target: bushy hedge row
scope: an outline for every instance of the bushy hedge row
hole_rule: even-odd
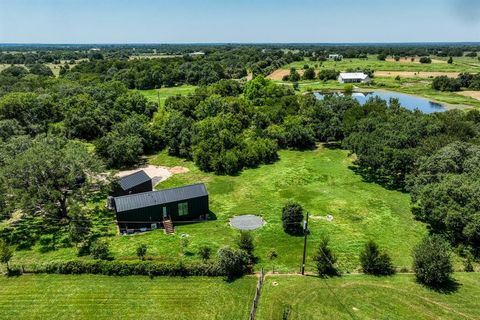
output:
[[[151,276],[224,276],[225,274],[216,263],[185,264],[183,263],[171,264],[159,263],[148,261],[122,262],[116,261],[104,261],[100,260],[92,261],[73,260],[62,262],[53,262],[42,264],[28,266],[22,268],[23,272],[28,273],[68,274],[94,274],[114,276],[144,275]]]

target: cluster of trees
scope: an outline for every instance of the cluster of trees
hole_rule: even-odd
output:
[[[450,253],[451,251],[447,242],[440,236],[434,235],[425,237],[412,249],[413,265],[413,269],[417,282],[435,289],[442,289],[446,288],[452,283],[451,276],[453,272],[453,266]],[[396,272],[388,253],[380,250],[378,245],[375,241],[371,240],[366,242],[360,254],[360,262],[363,273],[376,276],[387,276],[395,274]],[[329,245],[329,239],[323,236],[318,246],[314,259],[319,276],[326,277],[339,276],[340,274],[336,264],[338,260]],[[471,269],[465,271],[473,271]]]
[[[319,80],[326,81],[333,80],[337,80],[339,73],[338,71],[331,69],[323,69],[316,73],[314,68],[310,67],[306,65],[303,71],[303,76],[294,68],[290,69],[290,73],[284,76],[282,80],[287,81],[296,82],[302,80],[313,80],[318,78]],[[359,70],[351,71],[350,72],[355,72]]]
[[[290,88],[276,84],[262,77],[258,77],[243,86],[234,81],[222,81],[215,85],[197,90],[193,96],[167,98],[164,111],[155,117],[153,126],[159,128],[165,144],[170,154],[191,159],[204,171],[212,171],[218,174],[235,174],[245,167],[254,167],[262,163],[270,163],[278,159],[277,148],[306,149],[314,147],[316,141],[325,141],[341,137],[341,124],[334,114],[341,113],[354,103],[351,99],[341,98],[327,102],[319,102],[312,96],[295,96]]]
[[[451,78],[444,76],[435,77],[432,84],[432,88],[436,90],[452,92],[459,91],[464,88],[471,90],[480,90],[480,75],[478,74],[461,73],[457,78]]]
[[[302,59],[302,57],[290,52],[285,53],[279,50],[262,50],[250,48],[237,48],[228,50],[212,50],[203,56],[195,57],[190,56],[150,59],[91,59],[87,61],[83,61],[65,72],[64,76],[84,78],[96,77],[104,81],[116,80],[122,82],[130,89],[150,89],[184,84],[199,85],[208,85],[223,79],[239,79],[247,76],[248,71],[252,72],[254,76],[261,74],[265,75],[288,63]]]

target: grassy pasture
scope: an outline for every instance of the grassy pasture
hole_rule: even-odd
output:
[[[471,58],[463,57],[454,59],[453,64],[439,63],[424,64],[416,63],[410,63],[391,61],[381,61],[377,59],[376,55],[369,55],[367,59],[344,59],[341,61],[333,61],[329,60],[323,62],[311,61],[307,59],[303,61],[294,62],[283,67],[283,69],[289,69],[293,67],[301,70],[305,64],[313,67],[318,64],[318,70],[327,69],[334,69],[340,71],[344,71],[350,68],[368,68],[377,71],[402,71],[425,72],[465,72],[476,73],[480,72],[480,61],[476,58]],[[448,58],[434,58],[447,61]]]
[[[453,277],[460,283],[457,290],[449,293],[441,293],[433,291],[415,283],[412,275],[400,275],[384,278],[355,275],[346,276],[339,278],[326,280],[315,277],[283,276],[267,276],[256,319],[262,320],[273,319],[281,319],[285,309],[290,307],[290,320],[338,319],[426,319],[480,319],[480,277],[476,274],[457,273]]]
[[[233,320],[244,319],[249,312],[257,278],[250,276],[229,283],[219,278],[194,277],[190,278],[172,278],[124,277],[45,275],[26,275],[16,278],[0,277],[0,319],[185,319],[229,319]]]
[[[164,105],[166,99],[171,96],[181,95],[185,95],[194,93],[194,92],[197,87],[192,85],[182,85],[182,86],[162,88],[158,89],[144,90],[138,90],[138,92],[142,93],[148,100],[154,102],[159,103],[160,107]]]
[[[267,222],[263,228],[254,232],[256,247],[256,255],[260,258],[258,267],[275,268],[281,271],[295,272],[299,270],[304,238],[286,235],[282,230],[281,209],[288,200],[299,201],[311,214],[310,225],[311,233],[308,251],[308,269],[314,271],[312,257],[319,239],[324,233],[331,238],[333,249],[339,257],[339,266],[345,272],[358,270],[358,253],[367,240],[374,239],[391,254],[395,265],[399,267],[411,267],[410,251],[425,233],[425,227],[414,220],[410,210],[409,194],[387,190],[377,184],[365,182],[349,168],[354,158],[348,156],[347,151],[322,147],[312,151],[280,151],[280,159],[277,163],[243,171],[239,176],[218,176],[201,172],[193,163],[169,156],[164,152],[150,159],[151,164],[169,166],[183,166],[191,170],[187,173],[176,175],[160,184],[159,188],[173,187],[198,182],[205,182],[210,194],[210,207],[217,220],[176,226],[176,236],[167,236],[160,230],[139,235],[106,237],[116,259],[127,260],[136,259],[135,250],[138,245],[144,243],[148,245],[148,256],[152,259],[168,262],[198,260],[198,247],[208,244],[215,251],[223,245],[234,245],[239,232],[229,227],[229,219],[235,215],[254,214],[262,216]],[[73,247],[41,254],[36,246],[32,251],[17,251],[14,260],[20,263],[70,259],[76,259]],[[180,236],[183,232],[189,235],[190,243],[185,255],[181,254]],[[265,258],[271,249],[275,249],[280,257],[273,263]],[[327,214],[333,215],[334,219],[331,223],[325,219]],[[111,229],[115,232],[115,225],[112,217]]]

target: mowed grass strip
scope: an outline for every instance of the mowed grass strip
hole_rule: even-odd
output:
[[[459,273],[454,275],[459,284],[457,290],[447,293],[442,293],[430,290],[414,282],[414,275],[398,275],[386,278],[369,276],[351,275],[327,280],[314,277],[286,276],[267,276],[263,290],[256,319],[260,320],[281,319],[285,310],[290,310],[289,320],[326,319],[442,319],[480,319],[480,277],[476,274]]]
[[[25,275],[17,278],[0,277],[0,319],[186,319],[245,319],[248,314],[256,283],[256,277],[250,276],[229,283],[219,278],[194,277],[190,278],[153,278],[133,276],[129,277],[45,275]]]

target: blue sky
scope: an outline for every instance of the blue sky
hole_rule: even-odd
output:
[[[178,43],[211,42],[397,42],[480,41],[480,0],[411,0],[391,1],[367,0],[168,0],[0,0],[0,43]]]

